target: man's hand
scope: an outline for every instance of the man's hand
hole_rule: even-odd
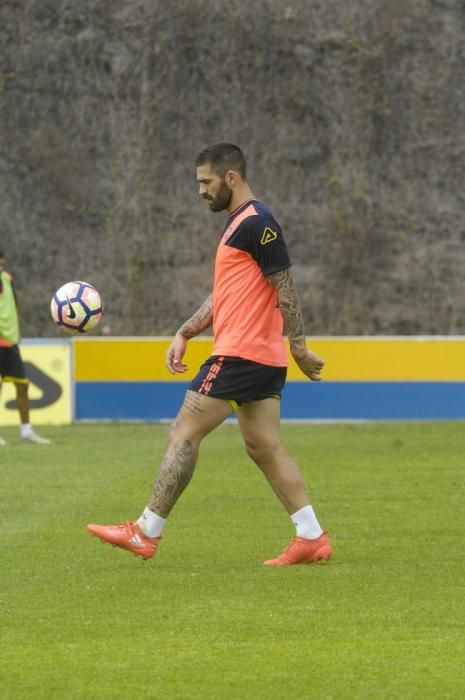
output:
[[[312,381],[321,381],[320,373],[324,366],[325,362],[317,355],[305,347],[296,351],[292,352],[293,358],[302,372]]]
[[[174,337],[172,342],[167,351],[165,361],[166,366],[171,374],[187,372],[188,367],[182,362],[187,346],[187,339],[178,332]]]

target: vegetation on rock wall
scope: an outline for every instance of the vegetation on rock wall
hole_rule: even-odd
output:
[[[255,194],[270,206],[285,230],[303,302],[308,334],[370,334],[463,333],[465,329],[465,297],[462,293],[464,225],[465,6],[461,0],[286,0],[218,0],[213,3],[206,0],[2,0],[0,11],[0,240],[17,279],[25,336],[54,336],[48,310],[50,295],[65,281],[78,278],[93,282],[102,292],[107,310],[100,332],[116,334],[169,335],[204,300],[211,288],[213,258],[224,215],[212,215],[197,197],[193,162],[199,150],[209,143],[223,139],[240,143],[248,159],[250,181]]]

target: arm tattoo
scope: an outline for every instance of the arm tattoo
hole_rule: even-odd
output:
[[[213,320],[213,301],[212,294],[210,294],[198,310],[179,328],[178,333],[188,340],[197,335],[212,324]]]
[[[152,495],[148,507],[164,518],[168,516],[178,499],[190,481],[194,472],[198,451],[188,439],[183,441],[173,442],[162,460],[158,474],[154,483]]]
[[[272,275],[267,278],[276,290],[278,295],[278,304],[284,320],[285,331],[288,335],[291,351],[305,347],[305,336],[302,312],[295,282],[289,268]]]

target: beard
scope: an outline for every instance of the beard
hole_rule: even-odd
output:
[[[231,201],[232,195],[232,189],[225,183],[227,182],[222,181],[220,188],[216,196],[211,199],[208,199],[208,203],[211,211],[214,212],[219,212],[227,209]]]

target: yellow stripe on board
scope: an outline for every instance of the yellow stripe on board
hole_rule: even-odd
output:
[[[465,337],[373,338],[328,338],[316,337],[308,340],[308,346],[327,362],[322,374],[323,380],[346,381],[465,381]],[[189,341],[185,361],[189,368],[188,373],[171,376],[164,364],[164,359],[171,340],[167,338],[76,338],[74,342],[74,357],[75,377],[77,381],[183,381],[191,379],[212,350],[212,338],[200,338]],[[287,379],[294,380],[303,380],[304,376],[291,359]]]
[[[308,346],[323,358],[326,364],[322,374],[323,379],[335,381],[458,381],[465,380],[465,338],[395,338],[316,338],[308,340]],[[302,375],[292,361],[288,374],[289,379],[301,379]]]
[[[188,371],[182,374],[171,375],[165,365],[165,358],[171,339],[125,338],[75,338],[74,343],[74,356],[75,380],[81,381],[185,381],[194,377],[203,361],[207,358],[211,351],[212,339],[196,339],[189,342],[184,361],[189,367]]]

